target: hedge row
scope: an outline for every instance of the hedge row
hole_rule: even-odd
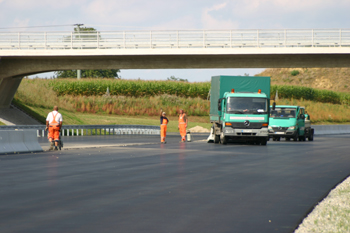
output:
[[[140,97],[145,96],[153,96],[165,94],[181,96],[182,97],[199,97],[207,99],[210,88],[210,82],[193,83],[170,81],[153,81],[131,80],[116,80],[100,79],[78,80],[74,79],[66,80],[67,79],[61,80],[51,80],[50,85],[55,92],[59,95],[80,95],[84,96],[105,95],[108,87],[111,95],[116,95]],[[342,104],[350,105],[350,94],[299,86],[271,85],[271,98],[275,97],[276,90],[278,90],[278,98],[287,98],[302,99],[325,103]]]

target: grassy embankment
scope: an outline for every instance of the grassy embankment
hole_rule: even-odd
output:
[[[50,85],[51,80],[37,79],[32,80],[24,78],[15,96],[14,103],[27,111],[31,111],[30,114],[35,115],[38,120],[44,121],[48,112],[52,110],[52,106],[57,105],[60,107],[60,111],[63,115],[65,124],[131,124],[154,125],[159,125],[159,114],[160,108],[167,112],[170,121],[168,128],[168,132],[177,132],[177,113],[180,108],[184,108],[190,116],[189,123],[189,128],[199,125],[205,128],[210,129],[209,117],[208,116],[209,108],[208,101],[200,98],[192,98],[180,97],[169,95],[135,97],[125,96],[89,96],[71,95],[65,94],[59,95],[54,91]],[[199,110],[204,109],[204,111]]]
[[[159,125],[159,115],[160,108],[166,111],[170,120],[169,132],[177,131],[177,115],[180,108],[184,108],[190,118],[189,128],[197,125],[210,129],[209,116],[210,102],[206,99],[211,83],[183,83],[160,81],[138,81],[116,80],[62,80],[24,79],[15,96],[15,103],[32,112],[39,120],[44,121],[47,113],[51,110],[53,105],[59,105],[66,124],[134,124]],[[277,88],[280,99],[277,104],[288,104],[305,106],[314,124],[342,124],[350,122],[349,96],[345,94],[327,91],[319,91],[315,89],[299,87],[272,86],[272,97]],[[104,95],[108,85],[110,89],[111,96]],[[317,101],[303,99],[303,97],[309,99],[316,99]],[[293,96],[288,100],[287,96]]]
[[[257,75],[262,76],[271,76],[271,83],[274,85],[289,85],[309,87],[318,89],[322,89],[334,91],[339,92],[350,92],[350,68],[273,68],[267,69],[261,73]]]

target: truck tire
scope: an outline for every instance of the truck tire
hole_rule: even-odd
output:
[[[267,139],[262,139],[260,143],[261,145],[266,146],[267,144]]]
[[[220,136],[220,143],[224,145],[228,144],[227,143],[227,140],[225,136],[224,137],[222,133]]]
[[[220,136],[219,135],[215,135],[214,138],[214,143],[217,144],[220,142]]]
[[[293,136],[293,141],[297,141],[299,136],[298,131],[294,137]]]
[[[315,131],[311,130],[310,135],[308,137],[308,141],[313,141],[314,139],[314,132]]]

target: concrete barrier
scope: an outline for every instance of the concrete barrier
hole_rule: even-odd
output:
[[[312,125],[312,129],[313,127],[315,131],[314,132],[315,135],[324,135],[341,134],[350,134],[350,125]]]
[[[38,142],[36,132],[35,130],[1,130],[0,133],[0,154],[12,153],[25,152],[32,152],[43,151],[41,147]]]
[[[36,130],[24,130],[23,138],[25,146],[27,147],[30,152],[43,151],[43,150],[39,143],[38,142],[37,133],[36,135]]]
[[[14,152],[14,148],[13,150],[11,143],[10,145],[9,135],[9,131],[0,131],[0,154],[5,153],[7,153],[11,151],[12,154]]]

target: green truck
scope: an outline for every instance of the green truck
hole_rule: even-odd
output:
[[[229,141],[237,141],[252,142],[261,145],[266,145],[269,138],[268,130],[270,107],[270,77],[229,76],[213,76],[211,79],[210,106],[210,121],[213,125],[208,141],[211,142],[225,144]]]
[[[269,137],[276,141],[280,141],[281,138],[285,138],[288,142],[291,138],[295,141],[305,141],[307,137],[308,141],[313,141],[314,135],[314,130],[311,126],[310,117],[305,111],[305,107],[298,106],[282,105],[275,105],[275,102],[271,109],[269,123]]]

